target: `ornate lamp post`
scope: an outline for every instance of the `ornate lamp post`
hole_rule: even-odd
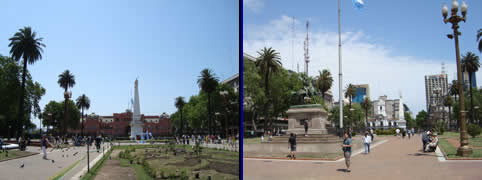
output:
[[[446,23],[450,22],[452,24],[453,34],[449,34],[446,36],[450,39],[454,38],[455,42],[456,55],[457,71],[457,76],[458,82],[457,80],[459,94],[460,120],[460,146],[457,150],[457,155],[466,157],[472,155],[472,149],[468,145],[468,140],[466,128],[465,117],[464,101],[462,79],[460,57],[459,47],[458,36],[462,34],[458,31],[459,26],[458,23],[462,21],[466,22],[466,15],[468,7],[464,0],[460,8],[461,10],[462,17],[457,15],[458,8],[458,4],[457,0],[452,0],[451,16],[447,20],[448,10],[445,3],[442,8],[443,22]]]

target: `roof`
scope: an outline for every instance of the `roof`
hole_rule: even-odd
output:
[[[245,56],[247,60],[256,61],[256,58],[248,54],[243,52],[243,61]]]
[[[236,74],[229,78],[221,82],[223,84],[227,83],[236,79],[239,79],[239,73]]]

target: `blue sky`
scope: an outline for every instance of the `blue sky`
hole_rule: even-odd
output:
[[[376,99],[381,95],[387,95],[391,98],[398,98],[401,92],[405,102],[415,114],[425,108],[425,98],[424,75],[441,73],[441,63],[444,62],[450,82],[454,77],[456,70],[454,40],[447,39],[446,34],[452,32],[451,25],[443,23],[442,19],[441,8],[444,2],[451,8],[451,0],[422,1],[416,0],[391,1],[381,0],[364,0],[366,8],[359,10],[354,8],[351,0],[343,0],[341,17],[343,70],[344,76],[344,88],[349,83],[357,84],[368,83],[370,87],[371,100]],[[303,1],[273,0],[247,0],[242,3],[244,8],[243,21],[243,51],[249,54],[257,55],[256,51],[265,46],[272,47],[281,53],[282,61],[285,68],[296,70],[296,63],[300,64],[300,71],[303,71],[303,41],[306,34],[305,21],[310,20],[311,51],[310,75],[317,75],[319,70],[327,68],[331,71],[335,79],[332,90],[338,100],[338,19],[337,12],[338,0],[325,1],[309,0]],[[476,31],[482,27],[482,1],[476,0],[467,0],[468,10],[466,23],[460,23],[460,42],[461,54],[471,51],[481,56],[476,47]],[[292,19],[293,15],[295,19],[295,32],[292,31]],[[481,78],[477,78],[478,86],[482,85]],[[479,71],[478,76],[482,75]]]
[[[57,83],[59,74],[68,68],[75,76],[76,84],[72,90],[74,99],[85,93],[91,100],[91,108],[87,111],[106,116],[125,111],[133,89],[135,78],[139,77],[141,113],[150,114],[172,113],[176,111],[174,104],[175,97],[184,96],[188,101],[190,96],[199,93],[197,79],[202,69],[210,67],[220,80],[226,79],[239,72],[239,3],[234,1],[215,0],[197,1],[182,0],[170,1],[136,1],[126,0],[90,1],[0,1],[0,7],[2,27],[0,30],[0,54],[9,55],[8,39],[20,28],[30,25],[44,41],[45,47],[42,60],[28,67],[35,81],[39,82],[48,90],[40,103],[42,108],[51,100],[59,101],[63,99],[62,90]],[[34,123],[39,124],[37,119]]]

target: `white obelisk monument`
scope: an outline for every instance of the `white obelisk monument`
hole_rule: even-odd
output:
[[[139,98],[138,85],[138,81],[136,78],[135,85],[134,106],[133,116],[130,126],[131,124],[131,137],[129,138],[136,140],[137,135],[138,135],[142,136],[143,130],[143,123],[141,120],[140,107]]]

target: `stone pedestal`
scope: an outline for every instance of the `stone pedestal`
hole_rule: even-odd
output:
[[[288,133],[303,134],[305,133],[304,122],[308,119],[308,134],[329,134],[326,128],[326,124],[328,124],[328,115],[327,113],[320,104],[311,104],[309,105],[300,105],[292,106],[288,109],[287,113],[288,117]]]

